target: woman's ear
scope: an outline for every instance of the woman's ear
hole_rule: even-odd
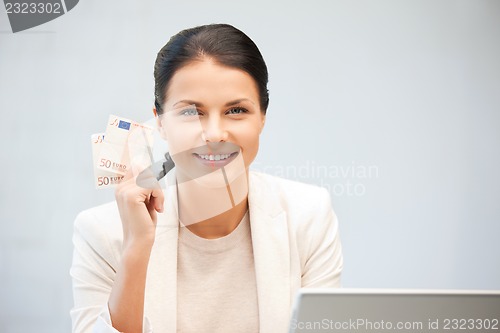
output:
[[[259,134],[261,134],[265,124],[266,117],[267,116],[263,115],[261,124]]]
[[[161,123],[159,119],[158,113],[156,107],[153,107],[153,113],[156,120],[157,126],[160,127],[161,127]]]
[[[167,139],[163,126],[162,127],[161,117],[158,113],[156,107],[153,107],[153,111],[156,121],[157,129],[159,132],[161,137],[165,140],[167,140]]]

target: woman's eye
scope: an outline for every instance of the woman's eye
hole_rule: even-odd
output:
[[[227,111],[227,114],[241,114],[249,112],[246,109],[237,107],[236,108],[232,108]]]
[[[181,112],[180,114],[184,116],[197,116],[198,114],[198,110],[193,108],[189,108],[191,109],[187,109]]]

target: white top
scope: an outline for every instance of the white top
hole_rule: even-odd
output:
[[[332,209],[329,194],[325,189],[251,171],[249,175],[249,217],[258,303],[259,333],[286,333],[290,323],[292,302],[299,288],[338,288],[343,264],[337,217]],[[81,212],[76,219],[73,239],[74,253],[71,274],[73,281],[74,306],[71,311],[74,333],[118,333],[111,324],[107,303],[115,280],[116,270],[120,268],[123,233],[117,204],[113,202]],[[178,266],[179,228],[176,192],[174,186],[165,190],[165,213],[158,214],[155,242],[152,249],[147,273],[144,310],[144,333],[176,333],[178,313]],[[191,315],[192,320],[198,319]]]
[[[233,232],[226,236],[216,239],[207,239],[199,237],[185,227],[179,228],[177,291],[177,331],[184,333],[213,332],[229,332],[254,333],[259,331],[259,322],[255,270],[248,211]]]

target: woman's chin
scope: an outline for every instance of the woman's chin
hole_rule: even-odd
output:
[[[233,187],[240,183],[242,176],[246,181],[247,175],[247,171],[244,164],[240,153],[232,161],[223,167],[217,168],[214,170],[201,176],[197,172],[198,176],[191,179],[198,185],[202,187],[213,189],[221,188],[229,186]]]
[[[237,145],[227,142],[223,142],[216,144],[204,145],[179,152],[171,155],[179,175],[178,182],[195,181],[201,184],[205,184],[209,187],[219,187],[226,186],[231,180],[240,176],[246,170],[243,161],[241,148]],[[222,183],[220,175],[223,176]]]

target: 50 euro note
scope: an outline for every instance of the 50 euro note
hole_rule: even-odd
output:
[[[114,173],[110,171],[102,170],[96,167],[98,166],[100,153],[104,141],[105,133],[96,133],[91,136],[92,149],[93,163],[94,179],[95,187],[98,189],[110,188],[117,185],[124,179],[124,175]]]
[[[95,183],[97,189],[104,188],[113,187],[123,181],[125,174],[130,171],[135,175],[151,165],[152,163],[152,153],[151,148],[153,144],[153,133],[154,129],[150,126],[138,123],[131,120],[113,115],[110,115],[106,131],[106,133],[99,133],[92,135],[92,143]]]
[[[153,142],[153,133],[154,129],[150,126],[138,123],[131,120],[113,115],[110,115],[105,135],[98,159],[97,168],[102,170],[109,171],[119,174],[124,175],[130,170],[132,165],[141,165],[145,167],[151,162],[152,156],[151,149]]]

